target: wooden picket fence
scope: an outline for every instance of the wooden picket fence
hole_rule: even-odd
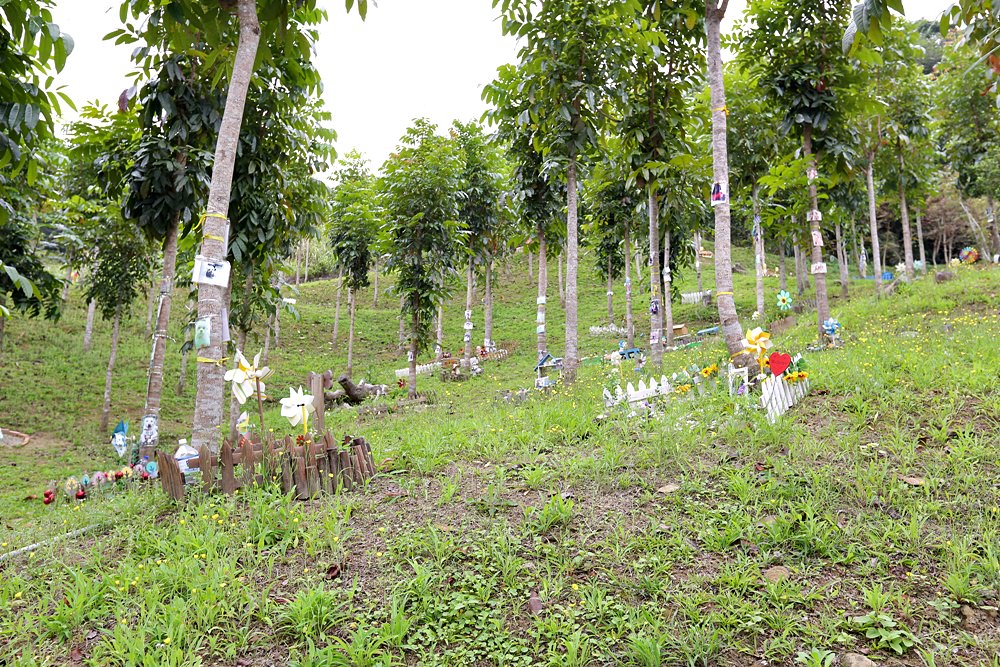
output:
[[[200,490],[207,494],[217,491],[230,495],[238,489],[271,480],[279,481],[284,493],[294,492],[297,499],[306,500],[323,494],[334,494],[364,483],[375,474],[375,465],[370,445],[362,438],[346,437],[339,442],[327,431],[318,441],[305,445],[298,445],[290,435],[279,442],[270,437],[263,443],[244,440],[236,449],[226,440],[218,454],[213,454],[203,446],[198,457],[186,460],[188,468],[200,470],[201,476]],[[157,450],[156,455],[162,487],[166,494],[177,501],[183,499],[186,487],[184,475],[177,461],[167,452]]]

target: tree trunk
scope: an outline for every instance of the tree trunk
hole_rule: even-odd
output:
[[[563,259],[564,253],[560,252],[557,259],[557,279],[560,303],[564,309],[566,304],[563,270]]]
[[[335,314],[332,341],[332,351],[336,351],[339,335],[339,325],[343,286],[344,288],[344,270],[342,265],[338,272],[338,285],[336,297]]]
[[[939,251],[941,247],[941,237],[939,236],[935,238],[934,243],[932,250],[932,259],[936,268],[937,265],[937,258]]]
[[[68,264],[66,267],[64,282],[63,288],[61,294],[61,301],[65,302],[68,298],[70,288],[71,284],[72,274],[72,266]]]
[[[852,224],[852,234],[855,253],[858,259],[860,278],[867,278],[867,273],[868,269],[867,262],[867,253],[865,250],[863,243],[860,242],[858,235],[856,226]]]
[[[608,311],[608,320],[609,326],[614,326],[613,288],[612,265],[611,257],[609,256],[606,263],[606,270],[607,290],[606,294]]]
[[[786,257],[787,253],[786,246],[786,241],[783,239],[781,243],[781,249],[779,265],[779,273],[780,271],[779,281],[780,289],[787,292],[788,288],[787,279],[787,274]]]
[[[670,265],[671,245],[671,234],[669,226],[666,226],[664,232],[664,256],[662,272],[663,296],[664,348],[674,348],[674,343],[672,304],[672,274]]]
[[[879,239],[878,234],[877,209],[873,174],[874,150],[868,153],[868,162],[866,170],[866,185],[868,197],[869,219],[872,250],[872,256],[875,286],[876,297],[880,297],[882,293],[882,276],[883,272]]]
[[[631,349],[635,347],[632,295],[631,262],[631,248],[630,227],[626,222],[624,230],[625,287],[626,323],[626,337],[628,348]]]
[[[987,221],[992,243],[993,250],[985,261],[993,262],[993,255],[1000,254],[1000,231],[996,222],[993,197],[991,194],[987,194],[987,200],[988,210]]]
[[[417,334],[419,327],[419,318],[417,309],[415,303],[412,310],[411,323],[411,329],[409,345],[409,374],[408,397],[415,400],[417,396],[416,388],[417,376],[416,368],[417,364],[417,359],[418,339]]]
[[[919,260],[921,264],[921,275],[927,275],[927,264],[922,225],[922,216],[919,207],[916,212],[915,220],[919,253]]]
[[[485,267],[485,284],[484,307],[484,348],[488,351],[495,349],[495,342],[493,336],[493,304],[492,277],[494,262],[493,258],[489,257]]]
[[[566,251],[567,257],[565,299],[565,350],[563,366],[564,382],[568,384],[575,383],[576,371],[579,361],[578,346],[578,296],[577,287],[578,265],[578,212],[577,167],[576,159],[574,155],[570,159],[567,171],[567,242]]]
[[[464,348],[463,357],[461,364],[463,368],[469,368],[473,345],[471,333],[473,298],[473,263],[470,258],[467,268],[467,286],[465,306],[465,313],[463,333]]]
[[[849,268],[847,262],[847,254],[842,232],[841,223],[837,222],[835,226],[836,247],[837,253],[839,273],[841,292],[841,296],[845,298],[849,297]]]
[[[379,292],[379,284],[380,262],[380,258],[376,255],[374,263],[373,297],[373,308],[378,308]]]
[[[153,459],[153,453],[158,444],[158,427],[163,385],[163,373],[176,267],[177,247],[180,215],[176,215],[168,228],[163,247],[163,267],[158,309],[151,354],[139,451],[140,459],[146,455]]]
[[[764,243],[762,235],[762,228],[760,216],[759,187],[754,185],[752,193],[753,223],[753,233],[755,257],[755,281],[757,312],[760,318],[765,319],[764,275],[765,269]]]
[[[700,293],[704,291],[702,266],[701,259],[701,248],[702,242],[700,232],[696,231],[694,234],[695,256],[694,260],[695,264],[697,283],[697,291]]]
[[[148,294],[147,303],[147,313],[144,338],[149,339],[152,335],[154,309],[157,301],[158,287],[157,283],[154,279],[151,283]],[[161,284],[163,273],[167,270],[165,268],[161,275]]]
[[[348,292],[349,306],[349,333],[347,355],[347,361],[346,374],[349,378],[353,378],[353,353],[355,330],[356,302],[356,294],[355,290],[349,288]]]
[[[265,335],[262,354],[262,365],[268,365],[272,328],[272,318],[269,317],[265,327]]]
[[[538,281],[537,310],[536,325],[538,353],[539,360],[547,353],[547,345],[545,325],[547,288],[547,268],[546,243],[543,230],[539,229]]]
[[[898,189],[902,231],[904,251],[904,257],[905,273],[907,280],[912,281],[915,277],[915,273],[913,262],[912,234],[909,217],[904,178],[905,162],[899,138],[897,141],[897,149],[900,169],[898,181]]]
[[[706,20],[709,81],[711,92],[713,169],[713,182],[721,184],[728,194],[727,110],[722,67],[721,44],[721,23],[728,5],[728,0],[706,0]],[[729,353],[737,365],[746,365],[750,361],[744,353],[744,333],[738,317],[733,291],[731,250],[730,203],[728,199],[714,207],[715,225],[715,241],[716,297],[722,333]]]
[[[101,432],[106,434],[108,430],[111,405],[111,399],[113,375],[114,368],[116,361],[119,338],[121,316],[120,312],[116,312],[113,322],[111,345],[108,364],[106,372],[105,385],[101,420],[100,424]]]
[[[304,282],[309,282],[309,267],[310,243],[307,238],[304,242]]]
[[[280,305],[273,315],[273,345],[275,349],[280,349],[280,319],[281,309]]]
[[[94,326],[96,307],[96,300],[89,300],[88,308],[83,343],[83,350],[86,354],[91,349]]]
[[[529,280],[534,281],[532,251],[527,251],[528,268],[529,276]]]
[[[214,159],[201,254],[211,260],[224,261],[228,249],[223,246],[223,239],[227,236],[228,214],[235,159],[247,94],[253,71],[260,35],[260,30],[256,10],[256,0],[237,0],[236,11],[239,20],[240,32],[225,108],[220,126]],[[195,448],[206,446],[216,452],[219,445],[219,429],[222,424],[223,398],[225,390],[221,314],[225,288],[203,283],[198,287],[198,317],[212,320],[210,345],[200,350],[199,355],[211,361],[198,364],[198,375],[191,445]]]
[[[803,271],[802,252],[799,246],[799,238],[797,232],[793,237],[793,249],[795,265],[796,275],[797,293],[800,298],[803,295],[807,288]]]
[[[295,284],[297,288],[300,284],[300,280],[302,255],[302,250],[301,243],[296,245],[295,260],[296,258],[295,275]]]
[[[830,314],[826,278],[826,270],[824,261],[821,224],[819,220],[813,219],[810,224],[810,228],[812,239],[811,244],[812,272],[815,276],[815,282],[817,310],[817,335],[819,340],[823,340],[824,335],[823,322],[830,318]],[[811,124],[806,124],[803,133],[803,146],[804,154],[811,165],[815,168],[816,163],[812,150],[812,136],[813,128]],[[809,192],[813,211],[818,211],[818,193],[815,181],[811,181],[809,185]]]
[[[436,361],[441,361],[444,352],[443,345],[444,340],[443,325],[443,305],[439,305],[438,308],[436,320]]]
[[[980,247],[985,249],[989,247],[984,231],[975,218],[971,210],[968,206],[963,195],[960,192],[958,199],[961,207],[966,215],[969,226]],[[946,239],[944,243],[946,248],[946,255],[950,255],[950,242]]]
[[[406,348],[406,333],[404,308],[405,302],[405,297],[401,296],[400,299],[399,333],[399,350],[401,351]]]
[[[660,302],[660,288],[661,276],[659,258],[659,204],[653,184],[647,186],[648,194],[649,252],[650,280],[650,359],[655,368],[662,368],[663,342],[663,312]]]

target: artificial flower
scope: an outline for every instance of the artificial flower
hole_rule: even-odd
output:
[[[761,328],[757,327],[747,332],[744,343],[745,351],[753,354],[759,359],[765,356],[766,352],[771,347],[770,335]]]
[[[780,310],[787,311],[792,308],[792,298],[790,294],[787,290],[781,290],[777,296],[777,305]]]
[[[837,332],[841,326],[841,325],[837,319],[831,317],[823,322],[823,330],[826,335],[830,336],[834,336]]]

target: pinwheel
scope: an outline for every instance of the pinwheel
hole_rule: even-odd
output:
[[[249,417],[248,412],[245,411],[240,414],[237,424],[237,429],[238,433],[245,436],[249,430]]]
[[[792,308],[792,298],[790,294],[787,290],[781,290],[777,296],[777,305],[780,310],[787,311]]]
[[[242,352],[236,351],[237,367],[226,372],[224,377],[226,382],[233,382],[233,395],[242,406],[250,396],[263,395],[265,386],[263,380],[270,376],[272,371],[266,366],[260,368],[260,354],[256,355],[252,364],[246,359]]]
[[[974,264],[979,260],[980,256],[979,251],[975,248],[971,246],[961,249],[959,256],[961,263],[966,264]]]
[[[841,325],[837,319],[833,318],[829,318],[823,322],[823,327],[824,333],[828,336],[835,336]]]
[[[282,406],[281,411],[281,415],[289,420],[290,424],[294,427],[301,423],[303,427],[304,436],[308,434],[308,415],[315,412],[315,407],[313,403],[313,397],[305,393],[301,386],[298,389],[290,388],[290,396],[279,400]]]
[[[771,346],[770,335],[761,328],[757,327],[747,332],[744,342],[745,352],[755,356],[762,372],[764,365],[767,351]]]

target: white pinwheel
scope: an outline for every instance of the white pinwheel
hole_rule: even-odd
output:
[[[280,399],[281,406],[281,415],[289,420],[290,424],[294,427],[303,423],[303,432],[307,431],[308,415],[315,412],[315,407],[313,403],[313,396],[304,393],[304,389],[300,386],[297,390],[291,387],[289,397]]]
[[[260,352],[255,356],[252,365],[241,352],[236,351],[237,367],[226,372],[225,381],[233,383],[233,395],[242,406],[250,396],[257,396],[258,390],[263,398],[265,387],[263,380],[271,375],[271,370],[268,366],[260,367]]]

